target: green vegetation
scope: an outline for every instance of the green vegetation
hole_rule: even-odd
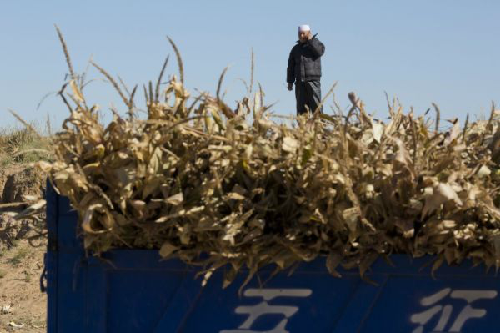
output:
[[[13,127],[9,128],[0,128],[0,167],[6,167],[12,165],[19,165],[37,162],[41,160],[49,160],[51,155],[50,150],[50,140],[47,135],[43,136],[28,128],[19,128]],[[35,126],[31,126],[33,129]]]

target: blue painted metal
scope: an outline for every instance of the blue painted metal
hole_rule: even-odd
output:
[[[46,256],[47,274],[47,289],[49,298],[48,317],[48,332],[93,332],[97,333],[128,332],[238,333],[331,332],[341,333],[360,332],[500,332],[500,279],[492,272],[487,274],[483,267],[471,267],[470,262],[457,267],[443,266],[432,278],[429,266],[423,268],[432,258],[412,260],[405,256],[392,256],[394,267],[380,260],[375,263],[368,277],[377,285],[363,282],[356,271],[341,271],[342,279],[330,276],[324,266],[324,259],[300,265],[293,275],[279,274],[262,286],[258,283],[271,275],[273,269],[263,269],[239,295],[238,289],[245,277],[240,275],[228,289],[222,290],[223,272],[216,272],[206,287],[202,288],[200,279],[195,279],[196,270],[176,260],[162,261],[156,251],[138,250],[117,250],[106,253],[104,262],[93,257],[87,258],[77,235],[77,214],[71,210],[67,199],[59,196],[50,187],[47,193],[50,248]]]

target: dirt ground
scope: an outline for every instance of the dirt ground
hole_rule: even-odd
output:
[[[0,170],[0,204],[14,203],[26,201],[23,198],[24,195],[31,195],[40,196],[45,182],[43,176],[39,170],[29,166],[18,165],[14,165]]]
[[[9,250],[0,252],[0,332],[10,332],[14,331],[23,332],[46,332],[47,294],[40,292],[39,278],[42,273],[43,267],[43,256],[46,249],[42,241],[38,247],[31,246],[26,240],[19,240],[15,246]]]
[[[32,168],[24,166],[17,166],[0,170],[0,333],[9,332],[32,332],[37,333],[46,332],[47,295],[40,291],[39,279],[43,269],[43,257],[46,250],[46,239],[39,237],[35,240],[27,240],[42,229],[39,224],[35,227],[32,221],[18,221],[13,219],[11,215],[16,212],[9,208],[5,208],[6,204],[22,202],[25,194],[41,196],[41,185],[43,181],[42,177]]]

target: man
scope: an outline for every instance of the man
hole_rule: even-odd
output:
[[[321,88],[320,84],[321,72],[321,58],[324,53],[325,49],[324,45],[316,38],[317,34],[313,35],[308,25],[300,25],[298,31],[298,35],[299,39],[296,45],[292,49],[289,55],[288,62],[287,76],[288,90],[291,91],[295,82],[295,93],[297,104],[297,113],[300,115],[308,112],[316,112],[321,101]]]

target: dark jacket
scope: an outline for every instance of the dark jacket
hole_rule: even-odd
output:
[[[288,61],[287,78],[287,83],[293,83],[296,81],[316,81],[320,79],[322,74],[321,67],[321,57],[324,53],[325,49],[324,45],[315,37],[314,37],[305,43],[298,42],[291,50]]]

